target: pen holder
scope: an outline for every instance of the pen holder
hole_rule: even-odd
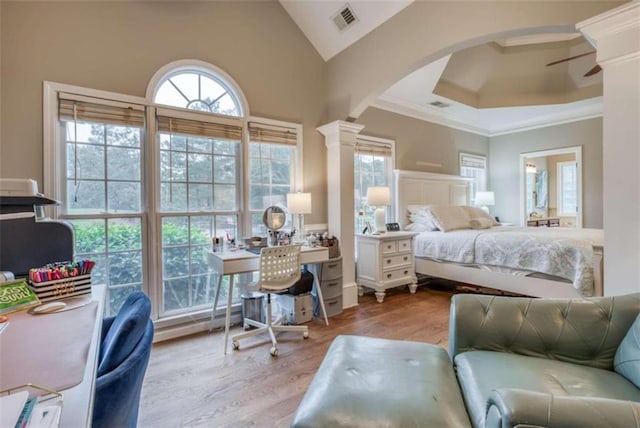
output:
[[[29,281],[29,287],[33,290],[42,303],[63,298],[87,294],[91,292],[91,274],[78,276],[43,282],[35,282]]]

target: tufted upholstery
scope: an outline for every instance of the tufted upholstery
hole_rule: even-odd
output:
[[[627,379],[614,371],[614,357],[622,341],[640,312],[640,293],[623,296],[583,299],[540,299],[461,295],[454,296],[451,307],[449,349],[455,365],[458,379],[473,426],[477,428],[501,428],[523,426],[567,427],[637,427],[640,422],[640,389]]]
[[[640,311],[640,292],[632,295],[584,299],[542,299],[497,297],[477,295],[455,295],[452,301],[449,341],[449,352],[452,358],[465,351],[482,350],[513,353],[562,361],[612,370],[614,356],[620,343]]]

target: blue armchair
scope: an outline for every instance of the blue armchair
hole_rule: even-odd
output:
[[[142,384],[149,359],[154,330],[153,324],[149,317],[151,307],[149,299],[143,292],[134,292],[126,300],[116,316],[104,318],[102,328],[102,339],[97,374],[92,426],[96,428],[109,427],[135,427],[137,422],[139,403]]]

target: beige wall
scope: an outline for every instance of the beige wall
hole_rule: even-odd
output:
[[[506,36],[555,31],[575,32],[575,23],[617,6],[621,2],[575,1],[416,1],[366,36],[328,61],[329,95],[329,119],[344,119],[350,116],[357,118],[376,97],[401,78],[436,59],[454,51]]]
[[[582,121],[490,138],[490,188],[495,192],[496,204],[493,210],[502,220],[519,224],[519,161],[520,154],[524,153],[565,147],[582,146],[583,186],[583,226],[590,228],[603,228],[603,163],[602,159],[603,147],[603,130],[601,117]]]
[[[459,152],[489,155],[489,138],[401,115],[376,108],[370,107],[358,118],[357,123],[366,125],[361,134],[387,138],[395,140],[396,169],[430,172],[459,175]],[[423,162],[442,165],[440,167],[420,165],[416,162]]]
[[[144,97],[150,77],[163,65],[179,59],[197,59],[216,65],[232,76],[241,87],[248,101],[251,114],[302,123],[304,127],[304,185],[313,195],[313,213],[305,218],[307,223],[326,223],[325,141],[314,128],[326,122],[327,84],[325,63],[277,1],[251,2],[4,2],[0,4],[1,16],[1,118],[0,177],[36,178],[42,188],[43,169],[42,148],[42,82],[46,80]]]

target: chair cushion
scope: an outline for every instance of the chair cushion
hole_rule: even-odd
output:
[[[481,351],[470,351],[457,355],[455,359],[458,381],[461,387],[470,417],[475,427],[484,427],[487,400],[493,390],[503,388],[512,388],[563,396],[602,397],[606,398],[635,401],[640,401],[640,390],[625,378],[612,371],[548,359],[501,352]]]
[[[614,370],[634,384],[636,387],[640,388],[640,316],[639,314],[621,342],[614,357]]]
[[[151,307],[149,298],[143,293],[139,291],[135,291],[128,296],[103,339],[100,346],[100,356],[97,374],[98,377],[113,370],[124,361],[133,350],[145,332],[145,327],[150,315]]]

